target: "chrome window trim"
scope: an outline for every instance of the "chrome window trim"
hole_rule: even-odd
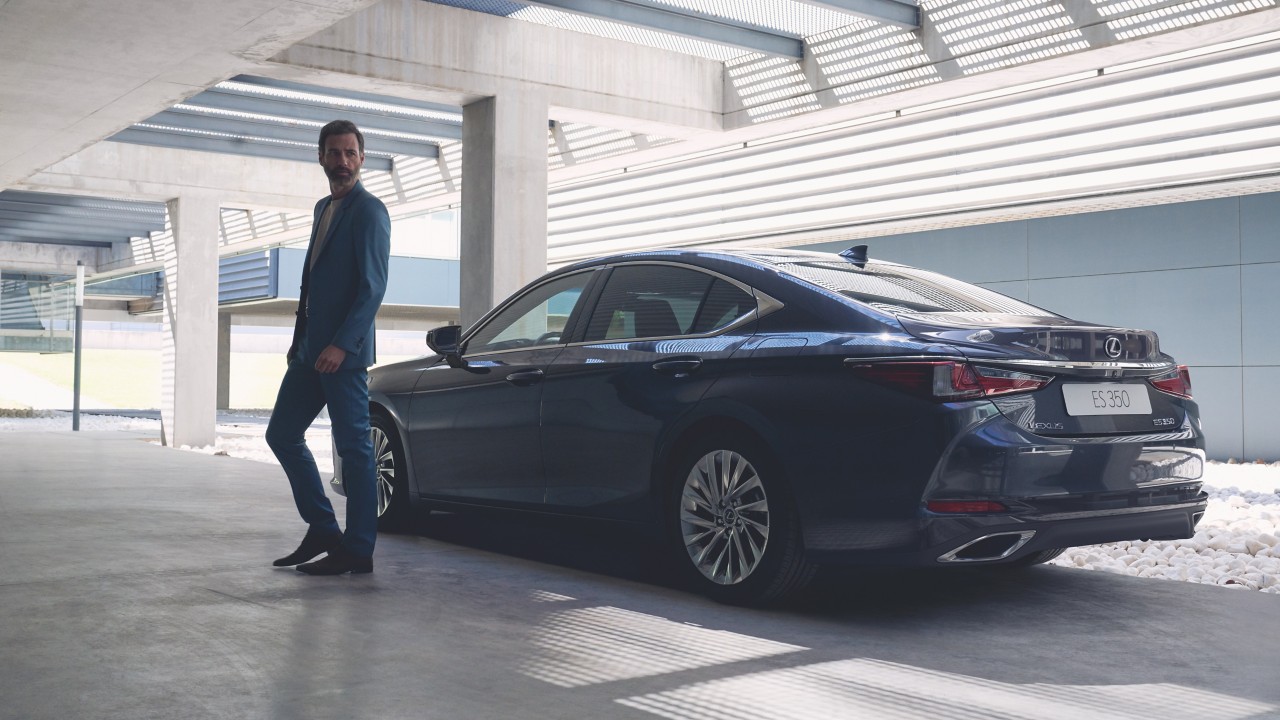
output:
[[[974,358],[969,362],[999,366],[1033,367],[1037,368],[1069,370],[1138,370],[1149,371],[1152,376],[1176,368],[1177,364],[1171,361],[1149,362],[1116,361],[1096,362],[1082,362],[1047,360],[1019,359],[1020,358],[998,359]]]

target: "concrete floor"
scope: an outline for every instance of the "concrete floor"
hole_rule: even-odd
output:
[[[1004,719],[1014,718],[1212,720],[1280,717],[1280,599],[1273,595],[1048,567],[1017,573],[832,572],[809,594],[786,608],[765,611],[723,607],[668,584],[662,561],[638,535],[595,526],[569,528],[499,516],[432,515],[419,534],[380,537],[373,576],[317,578],[270,566],[270,560],[293,548],[302,533],[281,472],[271,465],[164,449],[133,433],[0,433],[0,718],[125,719],[159,718],[592,719],[774,720],[791,718]]]

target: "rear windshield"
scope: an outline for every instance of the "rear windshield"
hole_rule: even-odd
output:
[[[848,261],[802,261],[778,264],[783,271],[857,301],[889,315],[928,313],[963,313],[1008,314],[1031,316],[1057,316],[1042,309],[992,291],[939,274],[903,266],[869,262],[863,270]]]

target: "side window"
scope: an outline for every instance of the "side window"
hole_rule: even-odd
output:
[[[730,324],[756,309],[756,300],[754,296],[723,280],[716,279],[698,313],[692,332],[698,334],[712,332]]]
[[[531,290],[492,318],[467,341],[466,353],[474,354],[560,343],[560,335],[592,274],[588,272],[580,272],[548,282]]]
[[[744,312],[754,308],[754,297],[708,274],[691,269],[662,265],[625,265],[614,269],[588,324],[585,340],[591,342],[606,340],[677,336],[708,332],[731,322],[742,314],[736,308],[749,307]]]

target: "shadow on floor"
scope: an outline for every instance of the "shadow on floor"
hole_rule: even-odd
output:
[[[696,594],[697,590],[675,566],[679,559],[674,550],[664,545],[656,530],[631,524],[490,510],[458,512],[434,512],[419,517],[411,533],[438,541],[518,558]],[[822,567],[809,587],[774,608],[834,618],[854,614],[892,617],[919,613],[944,605],[951,610],[970,604],[984,605],[999,604],[1012,595],[1026,603],[1026,586],[1074,592],[1073,587],[1103,578],[1084,578],[1085,573],[1034,568],[948,568]]]

